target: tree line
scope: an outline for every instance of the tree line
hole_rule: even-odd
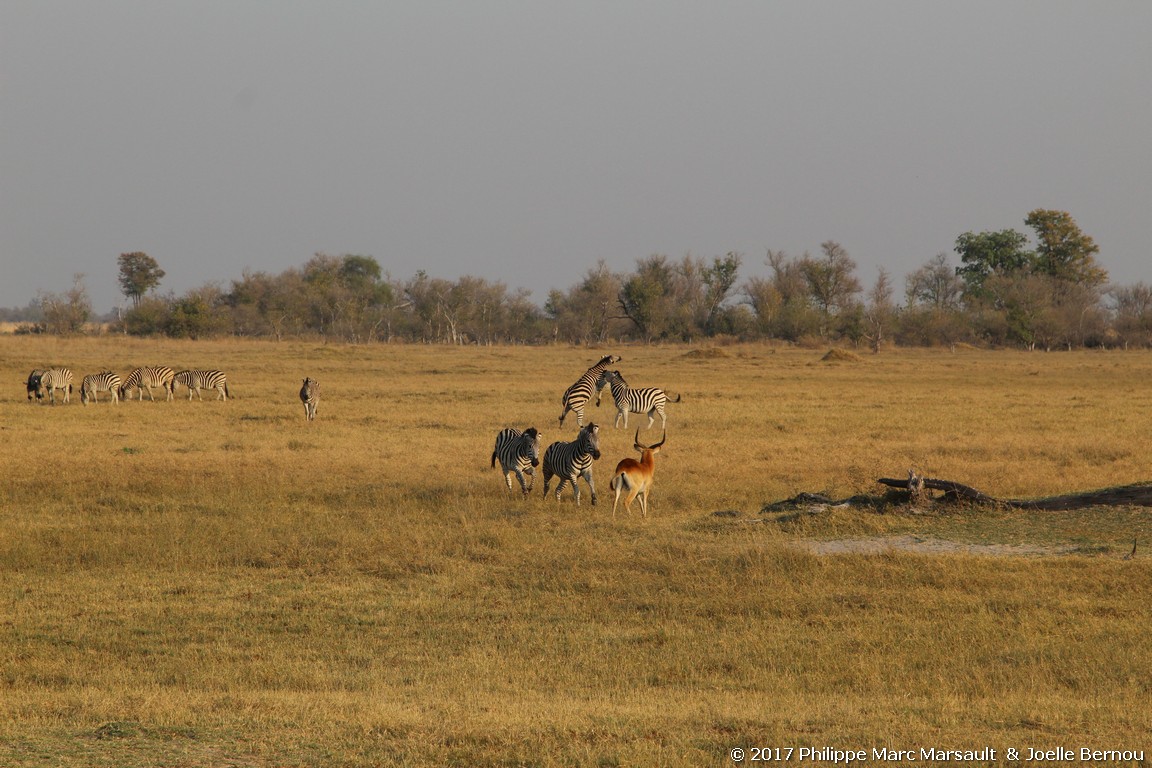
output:
[[[119,256],[119,285],[131,304],[108,321],[115,333],[195,339],[228,335],[271,338],[314,337],[358,343],[393,341],[455,344],[660,342],[711,339],[772,340],[798,344],[845,344],[879,350],[886,344],[917,346],[968,344],[1048,349],[1111,346],[1152,347],[1152,289],[1142,282],[1132,286],[1112,286],[1097,258],[1099,248],[1066,211],[1036,209],[1024,219],[1035,239],[1013,229],[960,234],[955,243],[956,265],[949,253],[939,253],[904,278],[902,294],[886,269],[868,289],[857,279],[855,262],[841,243],[825,241],[817,254],[792,255],[769,249],[766,253],[767,276],[739,280],[744,255],[733,252],[709,259],[687,255],[677,259],[657,254],[638,259],[632,272],[613,272],[602,259],[568,290],[552,290],[541,307],[531,301],[529,291],[470,275],[451,280],[431,276],[422,270],[406,280],[393,279],[371,256],[317,254],[302,266],[275,274],[246,271],[227,286],[207,284],[181,295],[156,293],[164,274],[155,258],[139,252]],[[0,319],[24,321],[22,333],[80,333],[93,317],[81,274],[69,292],[43,295],[23,310],[0,310]]]

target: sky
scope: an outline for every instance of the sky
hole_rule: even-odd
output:
[[[212,282],[226,289],[246,271],[276,274],[302,266],[315,254],[372,256],[392,278],[473,276],[527,290],[541,306],[551,289],[570,290],[600,261],[625,274],[651,254],[705,259],[741,253],[740,280],[768,274],[766,251],[820,255],[820,244],[833,239],[848,251],[866,288],[886,269],[901,294],[905,276],[944,251],[956,265],[959,234],[1013,228],[1032,237],[1023,220],[1033,208],[1065,210],[1100,247],[1098,260],[1116,284],[1152,283],[1148,225],[1152,212],[1152,2],[1036,0],[895,1],[385,0],[5,0],[0,15],[0,307],[23,307],[44,293],[64,293],[80,273],[97,313],[128,304],[117,283],[119,254],[143,250],[166,271],[158,291],[178,295]]]

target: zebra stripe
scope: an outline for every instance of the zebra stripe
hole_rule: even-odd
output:
[[[592,462],[600,458],[599,441],[599,426],[592,423],[581,429],[573,442],[555,442],[548,447],[543,458],[543,473],[544,479],[543,496],[547,498],[550,481],[553,475],[560,479],[556,491],[556,500],[560,500],[562,489],[566,483],[571,483],[577,507],[580,502],[580,489],[577,483],[578,478],[583,477],[587,483],[591,493],[592,506],[596,504],[597,496],[592,474]]]
[[[55,402],[55,389],[63,390],[63,403],[70,403],[70,394],[73,388],[73,375],[70,369],[61,367],[46,370],[41,373],[37,393],[37,397],[42,400],[46,389],[53,406]]]
[[[496,438],[490,465],[494,468],[499,459],[508,491],[513,491],[511,475],[515,473],[525,497],[529,494],[533,484],[535,474],[533,468],[540,464],[540,434],[534,427],[530,427],[522,432],[514,428],[506,428],[499,432]],[[526,483],[524,475],[530,478]]]
[[[138,389],[138,400],[142,401],[144,390],[147,389],[150,399],[154,401],[152,388],[156,386],[162,387],[166,395],[166,400],[171,401],[174,397],[174,381],[175,373],[172,368],[164,366],[137,368],[130,373],[127,378],[123,380],[120,390],[120,399],[130,399],[130,392],[134,389]]]
[[[111,401],[116,404],[119,400],[119,393],[121,385],[121,379],[115,372],[105,371],[95,374],[88,375],[83,378],[81,388],[81,399],[83,405],[87,405],[89,400],[98,403],[97,392],[106,391],[110,393]]]
[[[187,370],[178,372],[174,376],[173,393],[177,384],[183,385],[189,389],[188,399],[191,401],[194,392],[198,399],[202,400],[201,389],[216,389],[219,394],[216,399],[228,400],[229,394],[226,377],[222,371],[216,370]]]
[[[43,395],[40,386],[41,377],[46,372],[42,369],[33,369],[30,373],[26,383],[27,393],[27,397],[30,402],[34,395],[38,401],[42,399]]]
[[[319,399],[319,385],[317,381],[308,377],[303,380],[303,384],[299,394],[299,396],[304,406],[306,418],[310,421],[315,418],[317,404]]]
[[[663,389],[655,388],[630,389],[618,370],[606,370],[601,374],[600,383],[609,385],[617,412],[614,426],[619,427],[622,418],[624,427],[627,428],[628,413],[633,412],[638,414],[647,413],[649,419],[648,428],[652,428],[655,413],[659,413],[662,420],[662,427],[666,428],[665,403],[670,402],[680,402],[680,395],[671,401]]]
[[[576,414],[578,427],[583,427],[584,407],[594,394],[596,395],[596,405],[600,405],[600,393],[604,386],[600,379],[600,374],[610,365],[620,361],[621,357],[614,355],[607,355],[591,367],[572,385],[565,392],[562,397],[563,412],[559,418],[561,428],[567,414],[570,410]]]

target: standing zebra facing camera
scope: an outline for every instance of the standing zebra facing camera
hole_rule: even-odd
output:
[[[491,465],[494,469],[499,459],[509,494],[513,489],[510,475],[515,474],[519,482],[524,496],[528,496],[532,488],[535,475],[533,467],[539,466],[540,456],[540,434],[535,427],[529,427],[522,432],[514,428],[505,428],[498,433],[491,459]],[[524,475],[530,477],[526,482]]]
[[[173,393],[177,384],[187,387],[189,392],[188,397],[190,402],[194,393],[202,401],[201,389],[215,389],[219,393],[217,399],[227,400],[230,395],[228,389],[226,376],[221,370],[185,370],[174,374]]]
[[[319,397],[319,385],[317,381],[309,377],[306,377],[299,392],[299,397],[303,404],[307,421],[314,420]]]
[[[109,392],[112,403],[117,403],[120,398],[121,379],[116,373],[109,371],[104,371],[99,373],[88,375],[83,378],[80,392],[82,404],[87,405],[89,400],[99,403],[97,392]]]
[[[564,485],[570,482],[573,489],[576,505],[580,503],[580,489],[576,482],[580,477],[584,478],[589,487],[592,505],[596,505],[597,497],[592,474],[592,463],[601,457],[599,446],[599,426],[591,423],[579,431],[576,440],[569,442],[558,441],[551,444],[546,450],[542,461],[544,482],[543,497],[547,498],[549,485],[554,474],[559,480],[555,495],[558,502]]]
[[[33,369],[30,373],[26,383],[27,394],[27,398],[30,402],[34,396],[38,400],[42,399],[43,394],[40,388],[41,377],[46,371],[42,369]]]

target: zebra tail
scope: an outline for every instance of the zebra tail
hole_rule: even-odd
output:
[[[232,396],[229,390],[227,382],[225,380],[224,387],[224,392],[226,397],[231,398],[232,398]]]
[[[670,402],[677,403],[681,402],[681,396],[678,392],[675,397],[675,399],[672,399],[669,395],[668,401]]]
[[[497,457],[497,453],[495,451],[492,453],[491,462],[491,467],[495,469],[495,465]]]

